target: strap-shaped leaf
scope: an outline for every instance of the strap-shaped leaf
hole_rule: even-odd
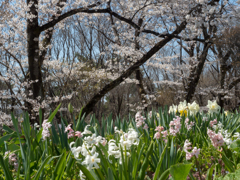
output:
[[[3,159],[2,155],[0,155],[0,165],[2,166],[5,176],[7,180],[13,180],[12,176],[8,167],[5,163]]]
[[[167,146],[168,145],[166,145],[161,155],[156,169],[153,180],[156,180],[160,171],[160,170],[164,156],[166,152]]]

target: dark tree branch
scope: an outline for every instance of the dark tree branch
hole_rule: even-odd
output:
[[[138,61],[130,67],[119,77],[110,83],[108,84],[103,88],[95,95],[92,98],[83,108],[82,113],[87,115],[92,111],[95,104],[108,92],[117,86],[133,73],[136,70],[155,54],[157,52],[163,47],[170,41],[173,39],[175,34],[177,34],[181,33],[182,30],[185,29],[187,23],[186,24],[186,21],[182,22],[172,34],[172,36],[165,37],[164,39],[159,42],[152,48]]]
[[[66,18],[70,17],[71,16],[81,12],[86,13],[107,13],[108,10],[106,9],[102,9],[90,10],[90,8],[93,8],[99,5],[100,5],[100,3],[96,3],[91,5],[90,5],[86,7],[76,9],[72,10],[69,11],[55,18],[53,18],[53,20],[43,25],[39,28],[40,32],[44,31],[50,28],[55,26],[58,23]]]
[[[238,78],[236,79],[230,83],[230,84],[228,88],[230,90],[239,83],[240,83],[240,78]]]
[[[44,25],[43,25],[39,28],[40,32],[44,31],[50,28],[55,26],[56,24],[69,17],[78,13],[87,13],[91,14],[96,13],[107,13],[124,22],[130,25],[134,28],[141,31],[141,32],[154,35],[159,37],[164,38],[167,36],[174,36],[174,38],[181,39],[185,41],[194,41],[205,42],[205,39],[193,38],[192,39],[188,38],[184,38],[176,34],[170,33],[158,33],[158,32],[146,29],[141,30],[140,26],[133,22],[132,19],[129,19],[122,16],[111,10],[109,5],[107,9],[89,9],[100,5],[100,3],[96,3],[83,8],[79,8],[77,9],[71,10],[63,14],[58,17]],[[191,13],[195,8],[194,8],[189,12]],[[198,7],[197,5],[196,9]]]

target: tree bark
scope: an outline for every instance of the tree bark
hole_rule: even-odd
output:
[[[224,95],[224,91],[225,87],[224,89],[225,78],[228,68],[226,62],[230,56],[231,54],[231,52],[230,49],[224,57],[223,56],[220,48],[219,50],[220,66],[220,87],[221,91],[218,95],[218,103],[221,108],[221,112],[223,112],[224,105],[224,101],[223,99]]]
[[[42,101],[44,97],[44,96],[42,80],[41,67],[39,63],[39,36],[40,34],[38,22],[38,0],[27,0],[27,4],[32,3],[32,4],[28,12],[28,14],[32,14],[36,17],[27,20],[27,50],[28,54],[29,74],[29,79],[32,84],[31,83],[31,88],[33,95],[33,99],[36,100],[40,96]],[[29,110],[28,108],[28,110],[31,115],[33,112],[34,114],[32,104]],[[31,118],[31,123],[34,123],[35,120]]]
[[[202,72],[204,64],[205,63],[208,52],[209,47],[210,49],[211,44],[207,43],[204,44],[204,49],[199,59],[198,58],[198,63],[190,72],[190,73],[187,84],[186,91],[187,91],[186,98],[185,98],[187,102],[190,102],[195,92],[196,87],[200,78],[200,76]]]

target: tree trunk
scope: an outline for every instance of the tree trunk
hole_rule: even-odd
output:
[[[186,98],[185,98],[187,102],[190,102],[195,92],[196,88],[197,85],[200,78],[200,76],[202,72],[204,64],[205,63],[208,52],[208,48],[209,49],[211,45],[207,43],[204,44],[204,49],[199,59],[198,58],[198,63],[190,72],[186,89],[187,93]]]
[[[28,58],[29,70],[29,80],[31,84],[31,88],[33,95],[33,99],[37,102],[38,102],[37,98],[40,97],[40,101],[42,101],[44,97],[43,86],[42,80],[41,67],[39,61],[39,36],[40,34],[38,22],[38,7],[37,9],[38,4],[38,0],[27,0],[27,4],[32,3],[32,5],[29,10],[28,13],[33,15],[36,17],[27,20],[27,42],[28,46],[27,47]],[[30,112],[31,110],[30,114],[34,114],[32,104],[29,110]],[[31,119],[31,123],[34,123],[35,121],[32,117]]]
[[[224,101],[223,99],[225,94],[224,91],[225,78],[227,71],[228,68],[226,62],[230,56],[231,55],[231,51],[229,50],[225,56],[223,58],[221,50],[219,50],[220,66],[220,87],[221,91],[222,92],[218,93],[218,103],[221,108],[221,112],[223,112],[224,105]]]

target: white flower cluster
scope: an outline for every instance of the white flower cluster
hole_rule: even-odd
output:
[[[96,134],[91,134],[93,133],[87,129],[91,125],[87,125],[84,130],[83,134],[81,135],[85,135],[82,146],[74,147],[75,142],[71,142],[70,145],[71,152],[73,153],[75,159],[81,161],[83,165],[86,165],[88,170],[90,170],[94,168],[99,168],[100,158],[98,158],[98,154],[99,155],[96,151],[96,147],[101,143],[104,147],[107,143],[107,140],[101,136],[97,136]],[[119,159],[121,165],[122,161],[121,152],[121,147],[123,150],[123,154],[128,156],[131,154],[127,151],[129,151],[132,145],[138,145],[139,141],[138,134],[134,129],[130,128],[127,133],[126,133],[121,130],[119,131],[115,126],[115,132],[119,134],[120,135],[120,139],[118,143],[117,144],[116,140],[112,139],[108,142],[108,157],[113,156],[118,159]],[[86,178],[82,172],[81,170],[79,175],[81,179],[85,179]]]
[[[100,142],[104,147],[107,143],[107,140],[101,136],[97,136],[96,134],[92,134],[92,132],[87,129],[89,126],[88,124],[85,128],[83,133],[80,134],[85,135],[84,139],[83,137],[83,142],[82,146],[74,147],[72,146],[76,143],[75,142],[71,142],[70,144],[70,148],[76,160],[82,161],[82,164],[87,166],[87,169],[90,170],[94,168],[99,168],[98,163],[100,163],[100,158],[98,158],[98,154],[99,155],[96,151],[96,146],[98,146]],[[80,170],[80,175],[81,179],[84,179],[84,176],[82,172]],[[79,158],[80,153],[82,156],[82,158]]]
[[[217,113],[219,112],[221,108],[216,102],[216,101],[217,100],[213,101],[208,100],[208,103],[207,107],[209,108],[209,112],[210,114]]]
[[[198,104],[195,101],[191,104],[186,102],[186,100],[182,102],[180,102],[178,106],[173,104],[173,105],[169,107],[169,113],[173,113],[177,114],[175,113],[179,112],[181,116],[185,115],[186,117],[189,111],[190,113],[190,115],[195,115],[198,111],[199,113],[200,108]]]
[[[47,122],[48,120],[47,119],[43,121],[42,128],[43,126],[42,136],[43,140],[46,140],[47,137],[51,137],[50,136],[49,128],[53,125],[49,122]]]
[[[237,131],[233,136],[232,134],[228,132],[229,131],[222,128],[224,127],[222,123],[220,122],[217,123],[217,121],[215,118],[214,120],[210,122],[210,126],[214,129],[214,131],[219,133],[221,134],[223,138],[222,138],[225,143],[228,147],[229,149],[230,147],[230,145],[234,142],[240,139],[240,135]]]
[[[117,130],[117,127],[115,127],[115,133],[117,133],[121,136],[120,137],[119,143],[115,142],[117,141],[113,139],[109,141],[108,146],[108,153],[109,157],[108,158],[111,156],[113,156],[118,159],[119,159],[119,163],[122,164],[121,148],[122,148],[124,157],[125,155],[129,156],[131,154],[127,151],[129,151],[132,145],[138,145],[139,143],[138,133],[134,130],[135,129],[130,128],[127,133],[126,133],[121,130]],[[109,161],[111,162],[110,158]]]
[[[182,117],[184,114],[186,117],[189,111],[190,115],[196,115],[197,112],[199,112],[200,108],[198,104],[195,101],[191,104],[186,102],[186,100],[184,101],[179,103],[179,105],[173,105],[169,107],[169,114],[172,113],[176,114],[178,111]],[[212,101],[208,100],[208,105],[206,106],[208,109],[208,111],[210,114],[217,113],[220,111],[221,107],[217,104],[216,100],[214,101]]]

